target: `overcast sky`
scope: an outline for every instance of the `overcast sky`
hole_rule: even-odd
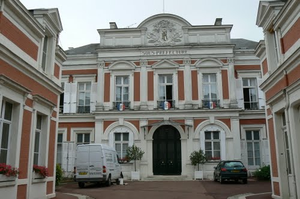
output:
[[[159,14],[164,12],[174,14],[182,17],[193,25],[213,25],[216,18],[223,18],[223,24],[232,24],[231,38],[242,38],[254,41],[258,41],[263,39],[262,29],[256,26],[256,19],[259,0],[83,0],[21,0],[27,9],[40,8],[58,8],[63,26],[63,31],[60,36],[59,44],[65,51],[70,47],[77,47],[93,43],[100,43],[100,38],[96,29],[109,28],[109,22],[116,22],[119,28],[132,27],[136,27],[144,20],[152,15]]]

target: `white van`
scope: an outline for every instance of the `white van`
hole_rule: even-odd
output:
[[[74,178],[76,182],[78,182],[79,187],[82,188],[86,185],[84,184],[90,182],[95,183],[104,183],[108,186],[110,186],[113,180],[118,183],[119,178],[123,177],[121,171],[121,167],[118,161],[117,153],[114,148],[108,146],[103,144],[86,144],[84,145],[78,145],[76,155],[77,156],[75,164],[75,176]]]

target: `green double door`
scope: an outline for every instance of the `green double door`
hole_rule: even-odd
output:
[[[154,175],[181,175],[182,168],[181,167],[181,145],[180,134],[176,128],[172,126],[168,125],[164,125],[164,126],[159,127],[155,132],[153,136],[153,171]]]

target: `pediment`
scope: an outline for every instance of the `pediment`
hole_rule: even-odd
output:
[[[208,59],[202,59],[196,63],[196,67],[203,68],[208,68],[206,67],[213,68],[218,68],[223,66],[223,63],[220,61],[216,59],[206,58]]]
[[[109,68],[111,70],[133,70],[135,69],[135,65],[133,63],[126,61],[120,61],[116,62],[110,65]]]
[[[172,69],[179,68],[179,64],[176,63],[168,60],[163,60],[159,62],[158,62],[152,66],[152,68],[157,69]]]

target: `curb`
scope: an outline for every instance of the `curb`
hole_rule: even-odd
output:
[[[84,195],[78,194],[68,193],[64,193],[64,194],[76,197],[79,199],[94,199],[94,198]]]
[[[241,194],[233,196],[228,197],[227,199],[246,199],[246,197],[251,196],[257,196],[266,194],[270,194],[273,192],[266,192],[262,193],[258,193],[254,194],[255,193],[249,193]]]

